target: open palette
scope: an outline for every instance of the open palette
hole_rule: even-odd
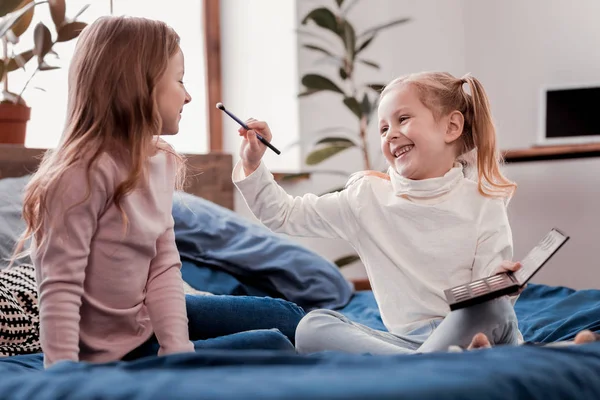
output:
[[[515,293],[527,283],[539,270],[562,246],[569,238],[557,229],[552,229],[528,254],[521,262],[522,266],[517,272],[506,272],[491,276],[445,290],[445,296],[451,310],[455,310],[484,302],[505,295]]]

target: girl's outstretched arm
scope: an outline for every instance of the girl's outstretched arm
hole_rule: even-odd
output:
[[[275,181],[273,176],[262,162],[251,175],[246,176],[241,161],[233,170],[233,181],[243,196],[245,201],[255,216],[271,230],[296,236],[350,239],[358,232],[358,224],[355,212],[359,211],[353,206],[362,182],[356,182],[345,190],[320,196],[309,194],[302,196],[294,197],[288,194]]]

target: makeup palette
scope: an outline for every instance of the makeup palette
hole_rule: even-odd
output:
[[[517,272],[506,272],[491,276],[445,290],[445,296],[451,310],[455,310],[484,302],[495,298],[514,293],[524,286],[541,268],[562,246],[569,238],[558,230],[554,228],[533,248],[521,262],[522,266]]]

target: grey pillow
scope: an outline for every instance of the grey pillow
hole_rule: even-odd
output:
[[[0,270],[8,266],[9,260],[13,253],[16,242],[19,236],[25,230],[25,224],[22,218],[22,199],[23,189],[31,177],[30,175],[17,178],[8,178],[0,179]],[[28,257],[16,261],[17,265],[31,262]]]

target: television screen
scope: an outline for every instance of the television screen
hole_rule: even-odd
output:
[[[581,87],[577,88],[547,89],[545,92],[544,140],[549,141],[576,142],[595,141],[600,141],[600,124],[597,117],[600,110],[600,87]]]

